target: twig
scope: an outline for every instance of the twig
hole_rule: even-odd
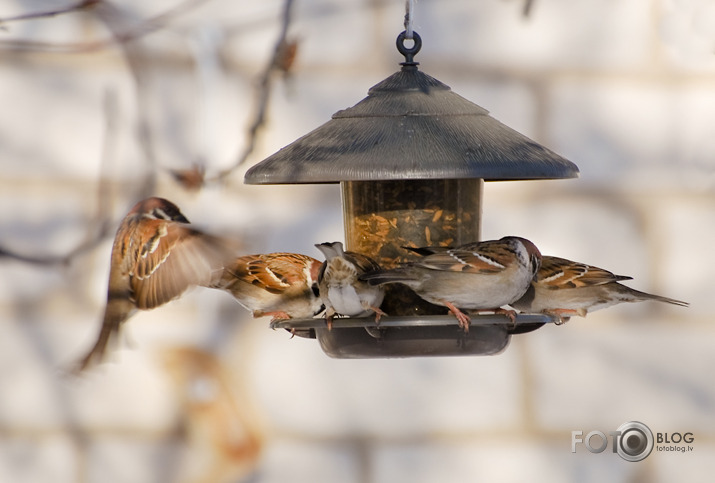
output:
[[[148,174],[140,188],[140,198],[144,198],[153,192],[156,185],[157,171],[157,164],[154,146],[153,131],[146,105],[151,105],[152,97],[148,91],[149,76],[145,69],[142,60],[144,56],[144,47],[139,41],[128,42],[123,37],[128,22],[126,14],[108,0],[100,0],[93,10],[97,19],[104,24],[114,37],[124,57],[135,84],[136,100],[138,116],[137,123],[137,133],[139,145],[143,152],[148,168]]]
[[[0,26],[6,23],[19,21],[23,21],[56,16],[68,13],[72,13],[92,6],[101,0],[83,0],[72,6],[57,10],[53,10],[19,15],[14,17],[0,18]]]
[[[93,218],[90,222],[90,226],[97,226],[98,230],[94,237],[88,237],[84,244],[80,244],[75,251],[79,253],[91,249],[105,238],[111,235],[111,205],[112,191],[110,185],[110,168],[115,165],[116,148],[119,129],[119,104],[116,90],[109,89],[104,93],[103,106],[105,125],[101,161],[100,174],[97,189],[96,202],[96,211]],[[69,256],[75,256],[71,252]]]
[[[176,18],[189,12],[202,4],[207,3],[212,0],[185,0],[174,7],[146,20],[134,25],[113,32],[114,41],[125,43],[139,38],[164,28]],[[106,1],[98,0],[102,3],[107,3]]]
[[[0,247],[0,258],[9,258],[26,263],[38,265],[53,265],[62,264],[64,261],[64,257],[46,256],[29,256],[17,253],[13,251]]]
[[[530,16],[534,2],[534,0],[524,0],[524,5],[522,10],[522,14],[524,18],[528,18]]]
[[[47,51],[65,53],[83,53],[101,50],[114,47],[118,43],[126,43],[138,39],[161,29],[180,16],[212,0],[185,0],[178,5],[155,16],[133,25],[126,26],[122,29],[112,32],[111,38],[90,42],[62,44],[58,43],[38,42],[22,40],[14,40],[0,41],[0,47],[11,48],[26,50]],[[60,10],[27,14],[4,19],[0,18],[0,26],[7,22],[50,17],[62,14],[75,12],[93,7],[106,2],[102,0],[86,0],[71,7]]]
[[[220,172],[213,178],[208,179],[208,181],[221,181],[242,165],[254,150],[260,128],[264,125],[267,108],[270,97],[272,75],[275,70],[279,68],[281,58],[285,55],[285,47],[287,44],[287,34],[291,20],[291,11],[293,0],[284,0],[280,32],[271,57],[260,77],[255,96],[256,102],[254,110],[254,116],[248,128],[247,143],[243,151],[232,166]]]
[[[109,200],[110,192],[107,185],[109,177],[107,174],[113,162],[113,155],[115,150],[118,126],[117,119],[117,100],[115,91],[108,91],[105,95],[104,109],[105,125],[105,136],[103,146],[102,165],[100,173],[100,179],[97,194],[96,211],[89,223],[85,239],[65,255],[51,256],[32,256],[22,254],[0,247],[0,258],[4,257],[35,265],[68,265],[77,257],[92,250],[111,234],[111,225]]]

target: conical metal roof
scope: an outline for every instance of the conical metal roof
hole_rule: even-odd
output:
[[[244,181],[249,184],[331,183],[345,181],[475,178],[490,180],[514,180],[572,178],[578,176],[578,166],[489,116],[488,111],[451,91],[450,87],[419,70],[408,55],[401,70],[371,88],[367,97],[352,107],[335,113],[329,121],[283,148],[248,170]]]

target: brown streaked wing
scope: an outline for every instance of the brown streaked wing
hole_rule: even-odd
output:
[[[271,293],[278,294],[283,293],[288,287],[304,281],[303,271],[308,263],[316,260],[304,255],[289,253],[274,253],[272,254],[251,255],[238,258],[232,266],[236,277],[246,282],[259,287]]]
[[[372,271],[380,270],[381,268],[379,264],[373,259],[365,255],[358,253],[349,251],[344,253],[345,259],[356,266],[358,272],[362,273],[366,273]]]
[[[541,267],[537,275],[537,283],[543,284],[547,288],[551,289],[568,288],[574,288],[601,285],[619,281],[632,279],[632,277],[617,275],[611,272],[601,268],[557,257],[549,256],[543,256]]]
[[[415,263],[434,269],[473,273],[495,274],[501,272],[515,262],[515,253],[509,244],[496,240],[494,241],[478,242],[465,245],[439,253],[432,254]]]
[[[136,262],[130,276],[130,284],[137,307],[141,309],[148,309],[157,307],[181,295],[185,290],[194,285],[209,285],[214,271],[222,268],[225,262],[233,253],[233,248],[223,239],[202,233],[183,224],[161,220],[143,220],[136,231],[139,242],[134,246]]]

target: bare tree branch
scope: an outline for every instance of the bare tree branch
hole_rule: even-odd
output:
[[[129,25],[126,15],[108,0],[85,0],[65,9],[34,13],[5,19],[0,22],[27,20],[54,16],[91,8],[92,12],[100,22],[104,23],[113,35],[113,39],[90,43],[60,46],[74,52],[88,51],[111,46],[120,46],[135,82],[140,116],[138,128],[139,141],[149,166],[149,173],[140,191],[142,197],[151,193],[156,183],[157,165],[153,144],[153,133],[145,107],[149,102],[149,94],[146,87],[148,74],[142,69],[143,47],[135,40],[158,29],[178,16],[208,0],[186,0],[177,6],[138,25]],[[246,146],[232,167],[219,173],[212,181],[219,181],[230,175],[234,170],[241,166],[254,150],[260,129],[264,124],[271,91],[273,73],[280,70],[287,71],[295,53],[295,45],[287,41],[287,33],[291,19],[292,0],[285,0],[281,18],[281,29],[272,54],[260,77],[257,87],[254,114],[248,128]],[[69,264],[73,259],[94,248],[110,234],[109,177],[102,174],[98,187],[97,212],[88,226],[87,235],[83,241],[65,255],[34,256],[22,254],[0,246],[0,257],[10,258],[31,264],[48,265]],[[116,133],[116,95],[108,92],[105,102],[106,135],[102,158],[102,171],[106,174],[113,153]],[[54,50],[57,46],[53,44],[27,43],[27,47],[46,46]],[[0,42],[0,46],[9,44]]]
[[[154,147],[153,130],[146,107],[151,105],[151,95],[148,90],[149,76],[145,70],[143,61],[144,55],[144,46],[138,41],[127,42],[122,36],[126,30],[128,22],[127,15],[108,0],[101,0],[95,6],[93,11],[97,19],[105,25],[115,37],[116,43],[120,48],[124,57],[135,84],[137,110],[138,114],[137,125],[138,142],[143,152],[148,168],[147,176],[140,188],[140,198],[145,198],[153,192],[156,185],[157,171],[157,161]]]
[[[524,5],[522,11],[522,13],[523,17],[528,18],[531,14],[534,3],[534,0],[524,0]]]
[[[0,246],[0,258],[9,258],[26,263],[38,265],[68,265],[77,257],[92,250],[111,234],[111,218],[109,180],[108,172],[113,164],[118,128],[118,111],[116,95],[115,91],[109,91],[105,94],[104,105],[105,133],[103,145],[102,160],[97,194],[96,211],[88,224],[86,235],[84,240],[66,254],[57,256],[34,256],[26,255],[4,248]]]
[[[75,12],[92,6],[100,0],[83,0],[72,6],[57,10],[53,10],[26,14],[5,18],[0,18],[0,26],[6,23],[13,22],[30,20],[57,16],[63,14]]]
[[[104,23],[113,36],[112,40],[89,44],[78,44],[73,47],[76,52],[119,45],[135,82],[139,115],[138,126],[139,143],[145,155],[149,170],[143,185],[139,190],[142,198],[154,191],[157,174],[152,131],[148,115],[144,106],[149,104],[149,94],[147,88],[147,75],[142,68],[143,48],[138,42],[131,42],[142,36],[161,28],[167,22],[208,0],[187,0],[175,7],[136,26],[130,26],[126,15],[107,0],[86,0],[64,9],[28,14],[1,20],[0,23],[10,21],[20,21],[54,16],[74,12],[92,7],[91,11],[100,22]],[[87,233],[84,240],[66,254],[57,256],[51,255],[44,256],[26,255],[0,246],[0,258],[10,258],[27,263],[42,265],[65,265],[70,263],[73,259],[94,248],[110,234],[110,195],[108,170],[112,163],[111,159],[115,150],[117,127],[117,106],[116,95],[111,92],[106,95],[104,104],[106,125],[102,159],[102,171],[98,186],[97,211],[88,226]]]
[[[12,40],[0,41],[0,47],[17,49],[71,53],[83,53],[111,48],[120,43],[125,43],[135,40],[164,28],[177,18],[212,0],[185,0],[174,7],[134,25],[125,25],[119,30],[113,30],[110,38],[91,42],[75,43],[60,43],[38,42],[22,40]],[[5,23],[14,21],[29,20],[53,16],[85,10],[107,2],[103,0],[86,0],[73,6],[61,10],[32,13],[4,19],[0,18],[0,27]]]
[[[275,70],[280,69],[286,54],[286,49],[290,44],[287,39],[287,34],[291,20],[291,11],[293,0],[284,0],[281,21],[281,27],[277,41],[271,57],[261,75],[256,91],[254,111],[254,116],[248,128],[247,141],[246,146],[235,162],[231,167],[220,172],[216,177],[208,179],[208,181],[221,181],[242,165],[251,154],[255,148],[258,134],[265,121],[266,112],[270,96],[272,84],[272,75]]]

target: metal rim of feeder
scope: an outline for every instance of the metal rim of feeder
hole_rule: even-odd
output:
[[[412,48],[405,46],[406,32],[402,32],[396,39],[397,50],[406,58],[400,70],[369,89],[368,96],[353,106],[336,112],[331,119],[246,171],[245,184],[264,184],[341,183],[342,190],[347,249],[373,256],[372,249],[350,246],[357,238],[350,230],[349,221],[354,223],[357,203],[362,189],[391,188],[395,182],[425,187],[439,184],[446,197],[467,195],[456,201],[457,210],[472,211],[473,219],[467,222],[460,244],[480,239],[481,193],[483,181],[575,178],[579,171],[575,164],[489,116],[488,111],[451,91],[450,87],[419,70],[414,58],[422,46],[422,38],[414,31]],[[372,317],[335,319],[332,330],[327,330],[323,319],[289,319],[270,324],[274,328],[284,328],[300,336],[317,338],[324,352],[333,357],[396,357],[419,355],[436,355],[497,354],[505,348],[512,334],[527,333],[548,323],[559,322],[555,317],[542,314],[518,314],[514,323],[502,315],[471,315],[472,325],[469,333],[464,333],[452,315],[432,315],[428,312],[400,317],[399,313],[382,318],[378,327]],[[434,334],[435,350],[415,340],[422,337],[421,330]],[[449,234],[442,234],[435,244],[450,241]]]
[[[410,317],[390,317],[382,319],[378,326],[372,318],[342,318],[334,320],[332,330],[328,329],[323,319],[280,320],[271,323],[272,329],[286,329],[296,337],[317,339],[324,354],[334,358],[397,358],[402,357],[431,356],[495,355],[504,351],[509,344],[511,335],[531,332],[548,323],[560,323],[556,317],[542,314],[526,314],[518,316],[514,323],[504,323],[504,316],[493,314],[473,317],[469,332],[464,332],[451,315],[421,317],[417,319]]]
[[[387,316],[376,323],[374,317],[338,317],[333,320],[333,329],[350,328],[363,328],[386,329],[425,326],[456,327],[461,330],[455,317],[451,315],[435,315],[433,316],[423,316],[418,318],[407,316]],[[470,327],[489,325],[505,325],[509,326],[511,333],[520,333],[528,331],[534,326],[549,323],[561,324],[561,318],[546,314],[519,314],[513,324],[502,315],[481,314],[470,316],[472,322]],[[270,329],[298,330],[305,329],[322,329],[327,327],[324,318],[308,318],[304,319],[284,319],[271,322]]]

